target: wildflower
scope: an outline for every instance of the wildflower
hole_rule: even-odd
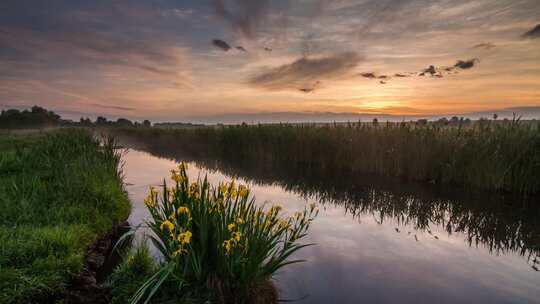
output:
[[[225,197],[228,193],[228,190],[229,188],[227,183],[224,183],[220,185],[219,190]]]
[[[238,192],[236,188],[234,187],[234,183],[235,182],[231,183],[230,194],[230,196],[233,200],[237,198],[238,194]]]
[[[192,236],[192,233],[189,231],[185,231],[187,232],[181,233],[178,236],[178,240],[182,245],[189,244],[191,240]]]
[[[171,177],[172,180],[178,183],[182,183],[184,179],[183,176],[177,173],[174,173]]]
[[[198,188],[199,186],[197,182],[193,182],[190,186],[190,190],[189,188],[190,193],[194,193],[198,192]]]
[[[249,192],[249,191],[246,186],[242,185],[241,184],[238,188],[238,190],[240,198],[244,199],[248,196]]]
[[[232,223],[227,226],[227,227],[230,232],[231,232],[235,229],[236,225],[233,223]]]
[[[153,196],[150,195],[148,196],[144,199],[144,204],[148,207],[153,208],[154,206],[155,208],[156,202]]]
[[[278,214],[282,209],[283,208],[279,205],[275,205],[271,207],[268,211],[267,216],[272,217]]]
[[[172,255],[174,257],[179,256],[177,255],[182,255],[183,253],[187,253],[187,250],[183,248],[179,248],[179,249],[173,252]]]
[[[180,171],[180,172],[184,172],[188,170],[188,166],[185,162],[181,162],[178,167]]]
[[[174,224],[171,221],[167,220],[160,225],[160,228],[163,232],[165,228],[170,232],[172,232],[175,228]]]
[[[231,240],[227,240],[223,242],[223,247],[225,248],[226,254],[226,255],[230,255],[230,253],[232,249],[232,242]]]
[[[182,206],[177,209],[177,214],[179,215],[183,214],[187,214],[189,217],[190,213],[190,212],[188,208]]]
[[[237,242],[239,242],[242,235],[242,233],[240,232],[235,232],[233,233],[232,234],[232,239],[233,239]]]
[[[237,218],[236,221],[237,224],[240,225],[244,224],[246,222],[241,218]]]
[[[280,219],[279,221],[279,225],[280,229],[288,229],[290,228],[290,224],[288,220]]]

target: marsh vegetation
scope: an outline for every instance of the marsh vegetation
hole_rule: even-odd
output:
[[[269,170],[291,170],[304,175],[324,176],[361,175],[369,174],[425,183],[456,186],[472,190],[482,190],[517,193],[524,196],[539,193],[540,181],[536,173],[540,171],[540,126],[537,122],[503,121],[482,121],[467,124],[443,125],[436,123],[422,124],[400,123],[357,123],[326,125],[305,124],[299,125],[280,124],[276,125],[250,125],[224,126],[188,129],[158,129],[148,128],[119,130],[119,134],[127,136],[133,143],[150,148],[164,146],[171,150],[181,151],[185,157],[220,160],[247,166],[262,164]]]

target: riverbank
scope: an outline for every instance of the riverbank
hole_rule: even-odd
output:
[[[479,121],[466,124],[446,125],[431,123],[424,125],[408,123],[369,124],[361,123],[318,125],[314,124],[294,125],[285,124],[271,125],[247,125],[208,127],[191,129],[133,128],[116,129],[114,132],[130,143],[148,150],[172,151],[183,154],[184,158],[218,160],[230,164],[261,167],[262,163],[267,169],[291,172],[295,174],[322,177],[359,176],[368,174],[430,184],[457,186],[473,191],[478,190],[513,193],[525,196],[540,193],[540,180],[537,173],[540,169],[540,124],[533,121]]]
[[[102,145],[86,130],[60,130],[42,134],[5,134],[0,137],[0,240],[0,303],[51,302],[66,296],[68,288],[78,285],[77,280],[84,277],[90,282],[99,265],[92,267],[91,263],[101,264],[103,257],[100,252],[108,251],[111,231],[126,219],[130,211],[130,205],[127,195],[123,189],[120,154],[111,140]],[[95,257],[93,262],[88,258]]]

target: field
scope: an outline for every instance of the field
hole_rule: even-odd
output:
[[[109,232],[115,224],[127,218],[130,211],[130,203],[123,189],[119,155],[112,141],[105,141],[102,145],[89,132],[81,130],[64,130],[38,134],[16,135],[0,134],[0,252],[0,303],[51,302],[59,296],[69,281],[84,269],[86,249],[101,236]]]
[[[298,174],[338,178],[342,177],[369,174],[431,184],[458,186],[470,190],[482,190],[513,193],[526,196],[540,192],[540,179],[536,177],[540,167],[540,128],[538,122],[502,121],[489,121],[485,120],[469,124],[445,125],[430,123],[423,125],[404,123],[371,124],[359,123],[320,125],[291,125],[285,124],[224,126],[188,129],[180,128],[174,129],[128,128],[116,131],[136,145],[141,145],[149,149],[157,149],[181,152],[187,157],[222,160],[231,163],[242,163],[245,167],[251,164],[264,165],[269,170],[290,171]]]

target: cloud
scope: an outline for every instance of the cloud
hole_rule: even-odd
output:
[[[481,43],[477,44],[472,47],[474,49],[482,49],[489,50],[495,48],[496,46],[495,44],[488,42],[486,43]]]
[[[296,89],[314,81],[326,79],[334,79],[343,76],[355,68],[360,60],[360,58],[355,52],[346,52],[327,57],[313,58],[302,57],[289,64],[287,64],[274,68],[269,69],[249,79],[248,84],[270,90]]]
[[[430,74],[432,76],[436,74],[437,74],[437,68],[436,70],[435,66],[431,65],[429,67],[423,70],[422,71],[419,75],[420,76],[424,76],[426,74]]]
[[[473,67],[474,67],[476,62],[479,62],[479,59],[475,58],[474,59],[464,60],[458,60],[454,66],[456,68],[465,69],[469,69]]]
[[[213,45],[218,48],[226,52],[227,50],[228,52],[231,48],[231,46],[226,42],[222,40],[218,39],[213,39],[212,42]]]
[[[244,47],[240,46],[237,46],[236,49],[238,49],[238,50],[243,52],[247,52],[247,51]]]
[[[534,27],[534,28],[527,32],[522,35],[524,38],[528,38],[533,39],[540,38],[540,24],[539,24]]]
[[[248,38],[253,38],[259,23],[263,18],[269,5],[270,0],[214,0],[213,3],[217,15],[221,17],[229,23],[230,23],[234,30],[239,32]]]
[[[135,108],[131,107],[127,107],[111,105],[107,105],[96,103],[91,103],[90,105],[106,109],[111,109],[127,111],[132,111],[136,110]]]
[[[316,81],[315,83],[309,85],[298,89],[300,91],[304,93],[311,93],[313,92],[321,86],[321,82],[320,81]]]
[[[377,77],[374,73],[370,72],[364,72],[366,73],[361,73],[360,76],[371,79],[373,79]]]

